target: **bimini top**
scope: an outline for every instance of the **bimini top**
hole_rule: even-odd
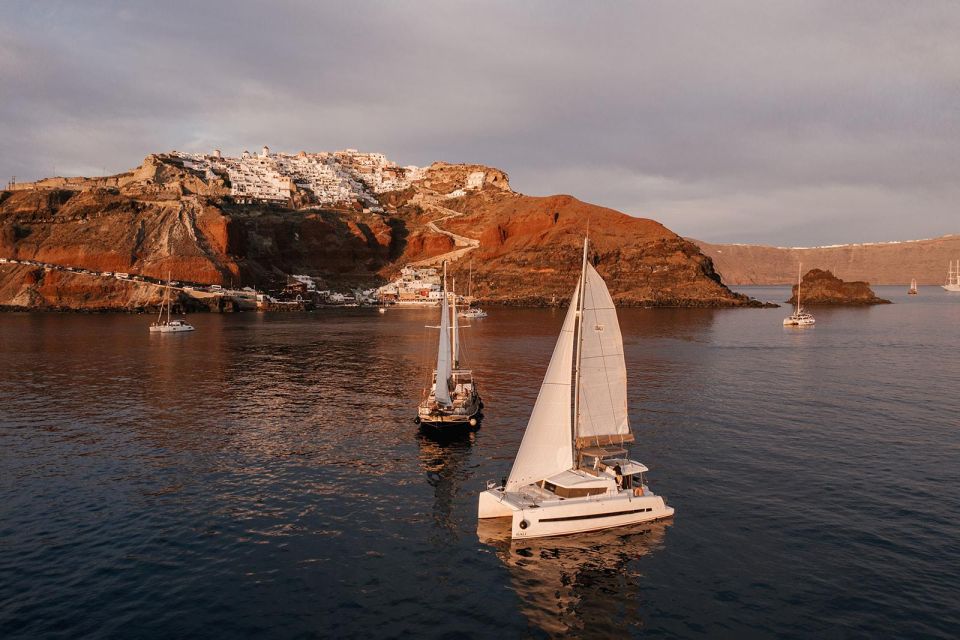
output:
[[[591,456],[601,458],[606,458],[614,456],[626,456],[627,450],[618,446],[608,445],[606,446],[593,446],[581,448],[579,451],[582,455]]]

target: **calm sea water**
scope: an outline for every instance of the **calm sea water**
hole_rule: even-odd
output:
[[[299,315],[196,315],[193,335],[148,335],[148,316],[0,313],[0,638],[541,637],[566,633],[588,637],[957,637],[960,626],[960,299],[931,286],[908,298],[903,287],[877,288],[898,304],[864,309],[820,309],[813,329],[784,329],[787,310],[622,310],[636,456],[651,467],[650,482],[678,511],[665,523],[571,538],[507,543],[500,528],[477,527],[476,496],[486,481],[508,473],[558,332],[562,311],[496,309],[464,330],[467,356],[482,387],[487,415],[479,431],[441,442],[419,434],[411,419],[433,355],[435,318],[428,311],[333,311]],[[760,299],[784,300],[788,289],[749,288]]]

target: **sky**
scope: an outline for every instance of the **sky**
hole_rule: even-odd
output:
[[[709,241],[801,246],[914,239],[960,232],[960,3],[952,1],[648,1],[540,2],[392,1],[67,2],[7,0],[0,21],[0,178],[24,181],[52,175],[97,175],[131,169],[151,152],[221,150],[230,156],[268,144],[274,151],[357,149],[383,152],[401,165],[439,161],[488,164],[508,172],[513,189],[531,195],[568,194],[633,215],[656,219],[681,235]]]

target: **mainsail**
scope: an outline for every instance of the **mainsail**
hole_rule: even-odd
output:
[[[579,303],[579,285],[574,293],[549,365],[506,486],[508,492],[574,467],[571,439],[571,407],[575,325]]]
[[[585,282],[583,288],[583,308],[581,322],[581,343],[579,393],[579,413],[576,431],[577,438],[595,438],[599,436],[625,435],[630,433],[628,422],[626,374],[622,337],[615,307],[606,285],[594,267],[588,263],[585,267]]]
[[[435,397],[438,403],[447,406],[452,405],[449,391],[449,382],[452,372],[452,362],[449,311],[445,287],[441,305],[441,316],[439,345],[436,372]]]

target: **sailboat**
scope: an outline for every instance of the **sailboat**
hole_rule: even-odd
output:
[[[460,316],[465,318],[476,319],[488,317],[488,314],[480,308],[472,306],[460,312]],[[472,305],[472,259],[469,266],[468,289],[468,298]]]
[[[183,320],[176,319],[176,320],[171,319],[171,303],[170,298],[171,282],[170,275],[168,272],[168,283],[165,288],[164,297],[160,309],[157,321],[153,322],[150,326],[149,331],[153,332],[168,333],[194,331],[194,327]],[[166,312],[166,319],[164,319],[164,312]]]
[[[415,423],[436,427],[460,425],[476,426],[479,422],[482,403],[471,370],[460,367],[460,353],[459,326],[456,309],[456,295],[447,291],[446,282],[446,263],[444,263],[444,272],[437,365],[433,373],[432,382],[426,398],[419,405]]]
[[[960,260],[955,261],[957,262],[951,261],[948,269],[947,282],[941,287],[950,292],[960,292]]]
[[[511,538],[532,538],[592,531],[667,518],[675,513],[662,496],[655,495],[645,481],[646,466],[627,457],[626,445],[634,441],[628,424],[626,374],[621,333],[614,304],[605,283],[587,259],[588,243],[585,239],[580,279],[574,292],[560,334],[510,474],[500,487],[491,481],[479,497],[478,518],[511,517]]]
[[[815,323],[814,317],[809,313],[803,310],[800,301],[802,278],[802,262],[798,267],[797,303],[796,308],[793,314],[783,320],[783,326],[809,326]]]
[[[908,291],[909,296],[910,295],[917,295],[918,293],[917,283],[916,279],[912,279],[910,287]]]

